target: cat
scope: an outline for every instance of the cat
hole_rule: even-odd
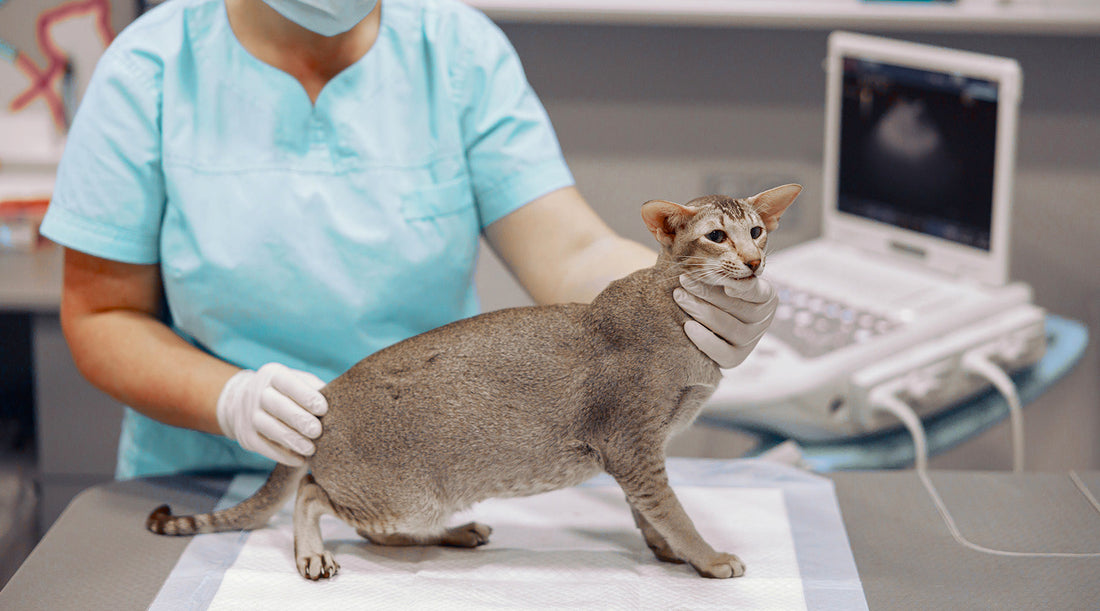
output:
[[[660,561],[690,564],[702,577],[740,577],[746,568],[736,555],[714,551],[700,536],[669,485],[665,467],[665,448],[670,435],[689,426],[721,378],[720,368],[688,339],[682,328],[687,316],[672,299],[681,272],[706,284],[736,287],[763,271],[767,238],[802,187],[786,184],[743,199],[712,195],[693,200],[685,206],[661,200],[646,202],[641,209],[643,220],[662,248],[655,265],[614,281],[591,302],[507,309],[464,319],[407,339],[362,360],[322,389],[329,406],[315,453],[301,468],[278,465],[258,492],[235,507],[209,514],[173,517],[167,505],[155,509],[147,520],[147,529],[159,534],[178,535],[262,527],[298,486],[293,515],[295,557],[299,574],[312,580],[334,576],[340,566],[324,547],[318,522],[322,513],[336,514],[374,544],[475,547],[487,543],[491,528],[475,522],[447,529],[449,516],[487,498],[531,495],[578,484],[605,470],[622,488],[646,543]]]

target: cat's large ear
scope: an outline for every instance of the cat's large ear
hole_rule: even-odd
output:
[[[642,217],[647,227],[662,246],[670,246],[679,230],[685,226],[689,219],[695,215],[696,210],[672,202],[661,200],[653,200],[643,204],[641,211]]]
[[[749,198],[749,204],[754,208],[764,221],[766,229],[770,232],[776,229],[780,218],[786,210],[795,200],[802,190],[803,186],[796,184],[787,184],[767,190]]]

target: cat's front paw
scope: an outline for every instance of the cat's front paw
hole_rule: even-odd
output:
[[[330,552],[326,551],[319,554],[312,554],[299,556],[296,560],[298,571],[305,578],[316,581],[322,578],[330,578],[336,574],[340,567]]]
[[[720,553],[700,564],[692,563],[692,565],[701,576],[709,578],[717,578],[722,579],[742,576],[745,571],[745,565],[738,557],[732,554],[724,553]]]

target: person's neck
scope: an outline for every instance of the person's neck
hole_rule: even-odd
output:
[[[365,19],[348,31],[331,37],[323,36],[305,28],[284,17],[261,0],[226,0],[227,13],[232,30],[243,47],[260,60],[293,76],[302,84],[313,103],[325,84],[339,73],[359,60],[369,51],[377,39],[380,27],[382,2],[380,2]]]

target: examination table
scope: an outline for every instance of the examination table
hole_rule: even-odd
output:
[[[930,476],[963,537],[974,544],[1007,552],[1052,552],[1069,555],[1054,557],[995,555],[969,548],[955,540],[917,475],[913,471],[837,472],[825,476],[832,483],[866,601],[870,609],[1100,609],[1100,530],[1100,472],[1056,473],[1007,473],[935,471]],[[92,488],[77,496],[0,594],[0,609],[147,609],[192,538],[157,537],[144,530],[144,519],[152,508],[167,501],[178,514],[210,510],[228,488],[229,478],[195,476],[114,482]],[[676,600],[653,600],[646,608],[676,607]],[[732,467],[740,461],[706,461],[710,468]],[[671,459],[670,464],[693,466],[696,459]],[[520,592],[511,607],[525,606]],[[669,571],[690,570],[669,564]],[[723,585],[737,589],[737,579]]]

